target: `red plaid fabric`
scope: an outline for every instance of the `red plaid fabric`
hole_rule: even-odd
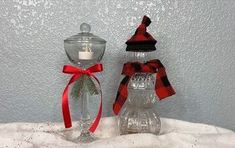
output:
[[[144,16],[141,23],[136,30],[134,35],[126,42],[127,46],[126,51],[145,52],[153,51],[156,50],[155,44],[157,43],[157,42],[150,33],[147,32],[147,28],[151,23],[150,17]]]
[[[153,59],[155,60],[151,60],[145,63],[133,62],[134,63],[129,62],[124,64],[122,72],[122,75],[126,75],[125,76],[121,82],[119,87],[115,102],[114,102],[113,106],[113,110],[116,115],[118,114],[126,100],[128,95],[128,83],[132,75],[139,72],[154,73],[156,73],[156,77],[155,90],[156,94],[159,98],[161,100],[165,98],[175,94],[175,92],[170,83],[167,77],[165,69],[162,63],[157,59]]]

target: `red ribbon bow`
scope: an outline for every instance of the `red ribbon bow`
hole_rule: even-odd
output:
[[[155,91],[160,100],[175,94],[175,92],[173,88],[168,80],[166,73],[165,68],[162,63],[158,59],[154,59],[147,62],[146,63],[132,62],[125,63],[123,67],[122,74],[125,75],[125,76],[121,82],[119,87],[115,102],[114,102],[113,106],[113,110],[116,115],[118,114],[124,104],[127,99],[128,95],[128,83],[131,77],[136,73],[141,72],[152,73],[156,73]]]
[[[93,77],[98,83],[100,87],[100,83],[98,79],[93,73],[99,72],[103,70],[103,68],[102,64],[97,64],[93,66],[92,66],[85,70],[80,68],[69,65],[65,65],[63,68],[63,73],[69,74],[73,74],[73,75],[66,86],[63,93],[62,100],[62,109],[65,128],[69,128],[73,126],[72,125],[70,113],[68,98],[69,86],[71,84],[77,80],[83,75],[87,75]],[[98,125],[101,118],[102,112],[102,91],[101,93],[101,99],[98,113],[94,121],[89,129],[90,132],[94,132],[96,129]]]

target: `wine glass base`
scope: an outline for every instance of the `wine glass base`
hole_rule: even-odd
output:
[[[89,132],[85,133],[81,133],[81,134],[77,139],[73,140],[73,142],[78,143],[89,143],[94,141],[98,139],[99,138],[97,138],[94,136]]]

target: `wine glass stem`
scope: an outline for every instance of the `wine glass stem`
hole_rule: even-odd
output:
[[[84,77],[83,82],[83,90],[81,92],[81,107],[82,105],[81,113],[82,117],[81,115],[81,131],[82,133],[86,133],[89,132],[88,129],[90,125],[90,116],[88,108],[89,98],[89,94],[87,90],[86,89],[85,83],[86,79],[86,77]]]

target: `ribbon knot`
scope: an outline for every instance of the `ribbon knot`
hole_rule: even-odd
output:
[[[83,74],[91,76],[93,72],[94,73],[103,71],[103,67],[102,64],[96,64],[86,69],[81,69],[83,68],[76,67],[69,65],[65,65],[63,68],[63,73],[70,74]]]
[[[100,87],[100,83],[98,79],[93,73],[99,72],[103,71],[103,67],[102,64],[96,64],[86,69],[82,69],[78,67],[76,67],[69,65],[65,65],[63,68],[63,73],[69,74],[73,74],[73,75],[70,79],[64,90],[62,98],[62,108],[64,123],[66,128],[68,128],[72,127],[72,125],[70,113],[68,98],[69,89],[69,85],[76,81],[77,80],[83,75],[87,75],[93,77],[98,83]],[[89,129],[89,131],[94,132],[98,125],[102,114],[102,91],[101,94],[101,98],[99,110],[97,115],[94,121]]]
[[[175,92],[170,83],[168,80],[165,69],[162,63],[157,59],[153,59],[155,60],[151,60],[145,63],[135,62],[131,62],[125,63],[123,67],[122,74],[125,75],[125,76],[121,82],[119,87],[115,102],[114,102],[113,106],[113,110],[116,115],[118,114],[125,102],[128,96],[128,84],[131,77],[133,75],[136,73],[142,72],[149,73],[156,73],[155,91],[160,100],[175,94]]]

